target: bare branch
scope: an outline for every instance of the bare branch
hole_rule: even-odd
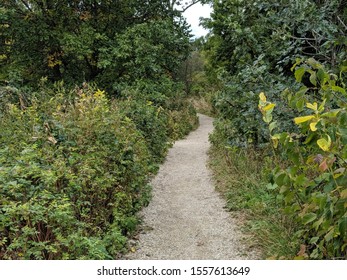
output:
[[[338,15],[337,18],[346,30],[347,30],[347,26],[346,25],[341,19]]]
[[[193,0],[195,1],[191,1],[193,2],[191,3],[186,6],[182,8],[183,9],[179,11],[183,13],[184,12],[194,5],[202,1],[200,0]]]
[[[21,0],[21,3],[31,12],[33,12],[30,6],[30,4],[23,0]]]
[[[289,36],[294,39],[300,40],[313,41],[317,41],[317,39],[313,38],[300,37],[292,36],[293,35]]]

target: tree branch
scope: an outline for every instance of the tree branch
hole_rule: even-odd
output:
[[[292,36],[293,35],[289,36],[293,39],[301,40],[312,41],[317,41],[317,39],[313,38],[300,37]]]
[[[347,30],[347,26],[346,25],[341,19],[338,15],[337,18],[346,30]]]
[[[200,0],[193,0],[195,1],[191,1],[193,2],[191,3],[186,6],[182,8],[182,10],[178,11],[182,13],[183,13],[191,7],[196,4],[202,1]]]
[[[30,12],[34,12],[33,11],[30,6],[26,1],[22,0],[21,1],[21,2]]]

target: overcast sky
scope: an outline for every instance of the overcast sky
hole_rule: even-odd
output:
[[[191,26],[192,32],[194,36],[199,37],[204,36],[209,32],[200,26],[199,25],[199,18],[201,17],[208,18],[212,10],[210,6],[208,5],[201,5],[199,2],[188,9],[184,14],[184,15],[187,19],[188,22]]]

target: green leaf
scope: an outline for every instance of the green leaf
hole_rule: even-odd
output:
[[[269,129],[271,133],[277,126],[277,122],[275,121],[273,123],[272,121],[269,125]]]
[[[279,173],[275,179],[276,184],[281,185],[281,187],[284,183],[284,180],[287,175],[284,173],[280,173],[280,175]]]
[[[314,244],[318,242],[317,241],[319,240],[319,237],[312,237],[309,242],[310,244]]]
[[[339,92],[345,95],[346,95],[346,90],[345,89],[338,86],[333,86],[331,87],[333,91]]]
[[[328,75],[323,69],[319,69],[317,72],[317,76],[320,81],[321,85],[322,84],[326,83],[324,81],[328,80],[329,76]]]
[[[341,109],[335,109],[333,110],[332,110],[321,115],[323,117],[334,118],[339,114],[337,113],[341,112]]]
[[[318,109],[319,113],[323,112],[324,110],[324,108],[326,103],[326,99],[324,99],[322,103],[320,105]]]
[[[302,63],[302,59],[300,58],[296,58],[296,61],[294,65],[292,66],[291,71],[293,71],[297,65],[298,65]]]
[[[274,190],[278,188],[278,185],[276,184],[272,184],[270,183],[266,185],[266,188],[270,190]]]
[[[303,95],[310,89],[308,87],[304,86],[302,87],[301,87],[297,93],[297,95],[301,96],[305,96]]]
[[[308,62],[306,63],[312,67],[312,68],[317,69],[321,69],[322,67],[322,66],[318,61],[313,58],[309,58],[306,62]]]
[[[302,219],[303,224],[305,224],[305,225],[312,222],[317,219],[317,215],[314,213],[308,213],[304,215]]]
[[[324,239],[327,241],[331,241],[329,240],[333,239],[334,235],[334,227],[332,226],[328,232],[324,237]]]
[[[295,72],[295,78],[297,82],[301,82],[302,80],[303,75],[305,74],[306,70],[304,67],[302,67],[298,68]]]
[[[296,103],[296,107],[300,113],[304,108],[305,104],[305,100],[303,98],[299,99]]]
[[[347,189],[345,189],[341,191],[340,195],[342,199],[347,199]]]
[[[339,223],[339,230],[342,236],[342,237],[347,236],[347,217],[342,217]]]
[[[299,186],[306,186],[309,182],[308,178],[306,178],[304,174],[299,175],[295,180],[295,183]]]
[[[321,218],[312,224],[312,228],[314,228],[314,229],[318,230],[319,226],[323,223],[324,219],[322,216]]]
[[[310,79],[310,82],[315,86],[317,86],[317,79],[316,72],[312,72],[309,79]]]
[[[264,122],[269,123],[271,122],[273,118],[270,111],[266,112],[266,114],[264,114],[263,118]]]

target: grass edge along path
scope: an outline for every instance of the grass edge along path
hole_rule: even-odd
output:
[[[293,235],[295,231],[294,226],[288,218],[281,214],[280,205],[277,204],[275,194],[266,189],[266,169],[270,167],[270,163],[265,161],[261,153],[249,150],[226,148],[228,147],[219,147],[212,145],[209,151],[209,166],[212,171],[214,181],[217,189],[227,201],[228,210],[240,221],[241,227],[245,235],[250,235],[254,238],[247,238],[246,240],[253,240],[254,244],[247,244],[251,247],[256,246],[262,253],[262,259],[293,259],[300,248],[298,238]]]

